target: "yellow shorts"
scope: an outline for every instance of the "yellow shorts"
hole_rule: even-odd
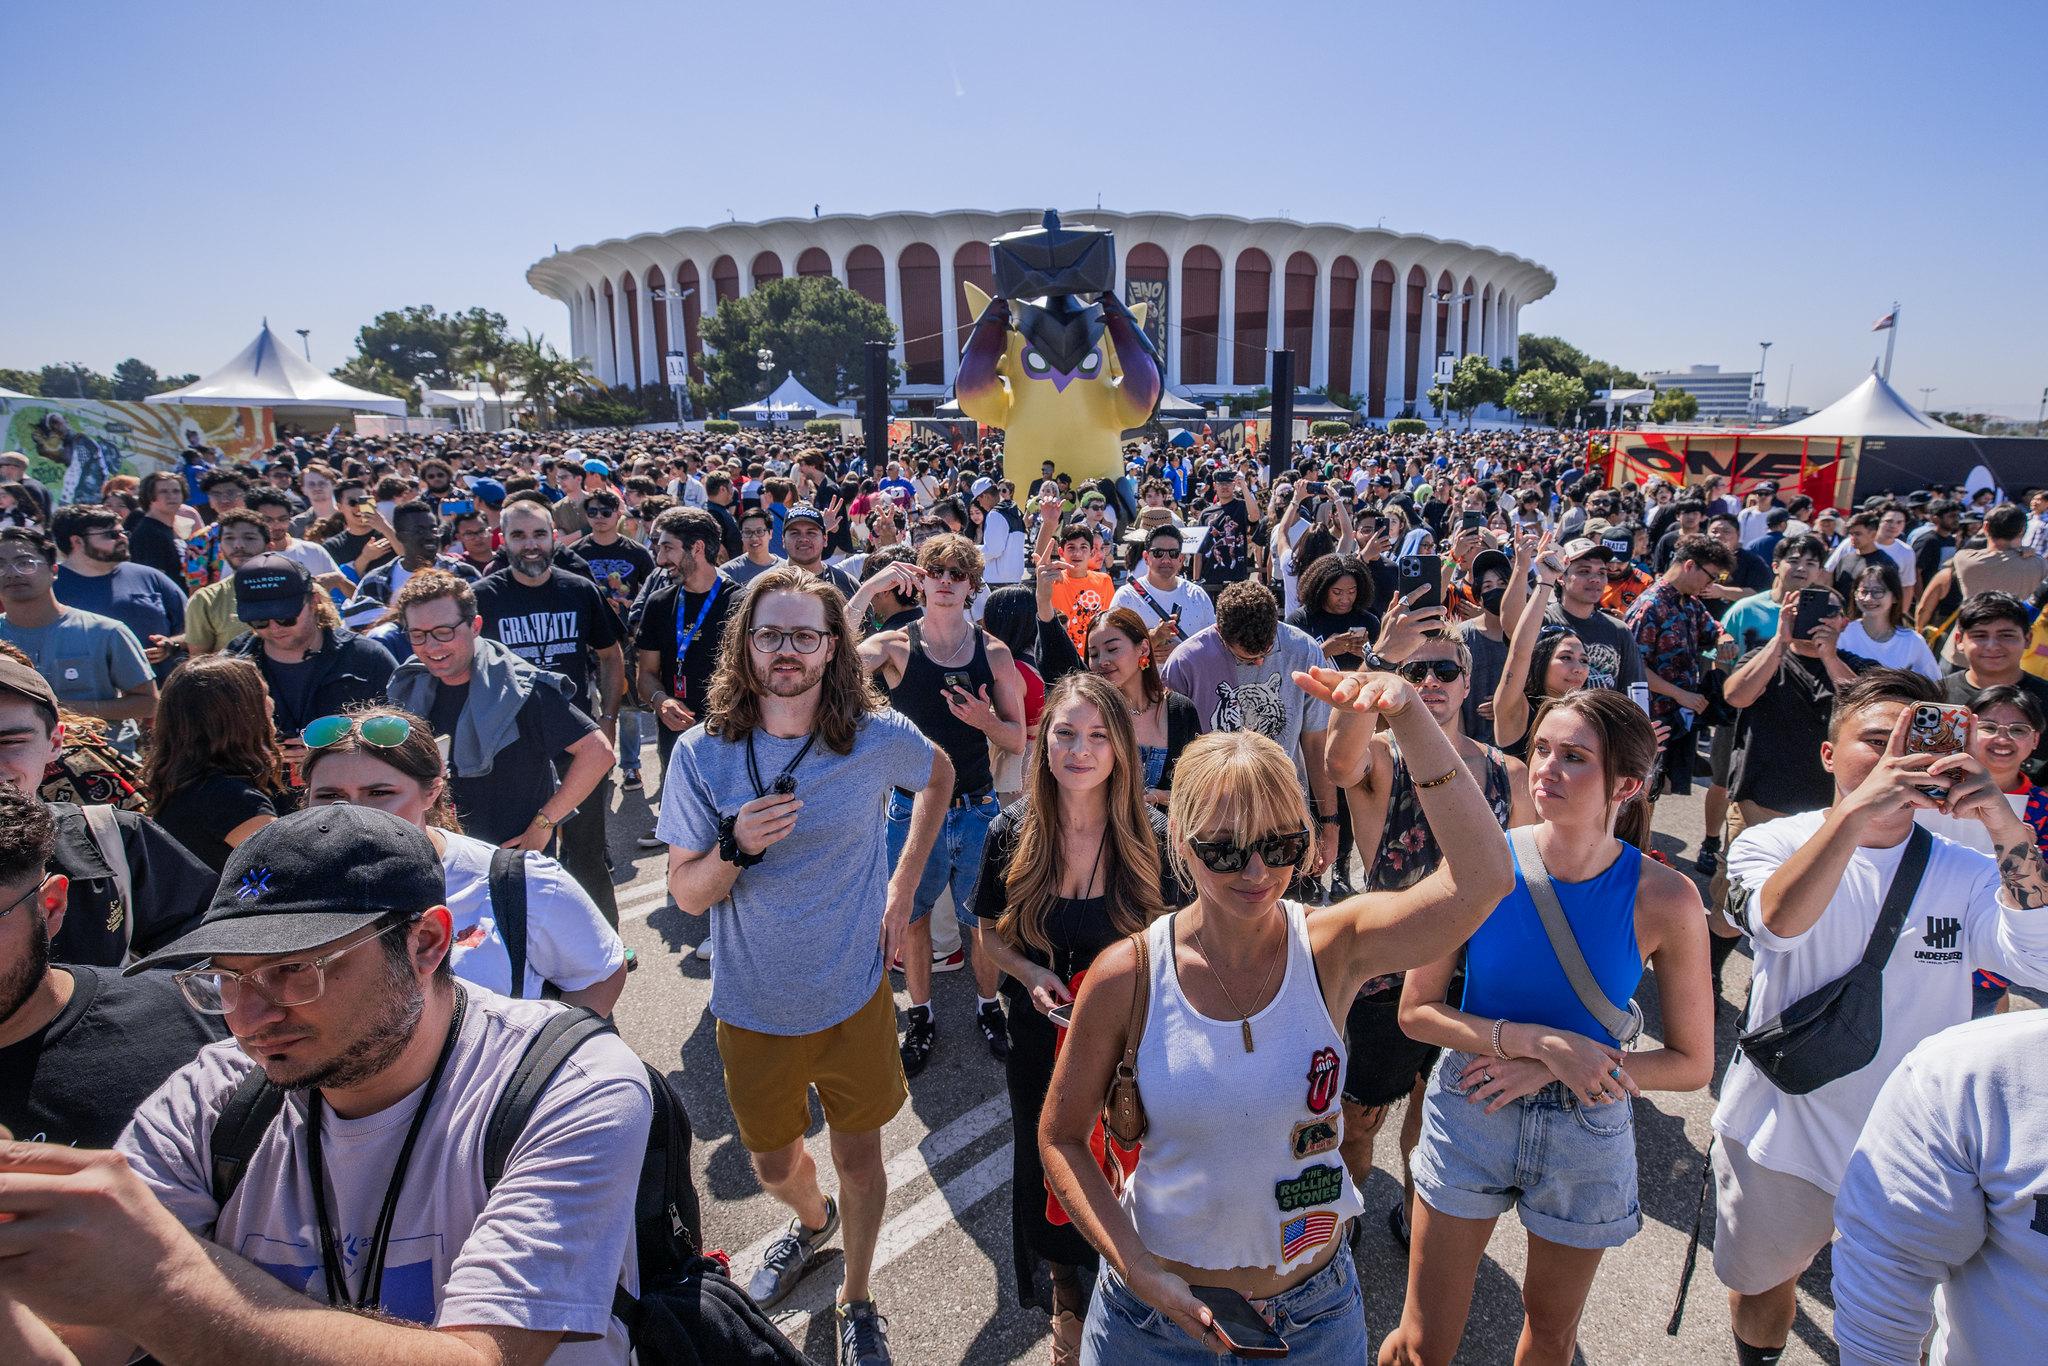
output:
[[[785,1036],[762,1033],[718,1021],[716,1035],[729,1100],[743,1145],[751,1153],[773,1152],[801,1139],[809,1127],[809,1090],[816,1088],[829,1127],[850,1135],[879,1128],[896,1115],[909,1094],[898,1048],[892,991],[886,973],[871,1000],[851,1016],[828,1029],[805,1035]]]

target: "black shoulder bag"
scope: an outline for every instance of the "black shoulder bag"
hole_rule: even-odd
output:
[[[1864,1068],[1876,1057],[1883,1036],[1882,975],[1925,872],[1933,838],[1927,830],[1915,824],[1861,959],[1849,972],[1792,1003],[1773,1021],[1737,1036],[1737,1047],[1779,1090],[1802,1096]]]

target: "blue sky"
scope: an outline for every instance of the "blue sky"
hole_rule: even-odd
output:
[[[1633,368],[1749,367],[1768,338],[1773,399],[1819,406],[1861,378],[1884,342],[1867,328],[1897,298],[1904,308],[1893,381],[1909,399],[2031,416],[2048,378],[2048,182],[2041,176],[2048,18],[2026,4],[1429,5],[622,3],[115,4],[9,4],[0,18],[16,198],[0,232],[0,366],[75,359],[104,370],[131,353],[167,372],[210,369],[244,344],[265,314],[280,331],[309,327],[315,362],[338,365],[371,314],[404,304],[485,305],[567,347],[567,311],[525,284],[524,270],[554,247],[684,225],[808,212],[1094,204],[1377,224],[1485,243],[1543,262],[1560,282],[1522,321]]]

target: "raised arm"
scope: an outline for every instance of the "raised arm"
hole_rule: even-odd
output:
[[[1110,349],[1106,379],[1112,384],[1117,416],[1125,428],[1141,427],[1152,418],[1164,389],[1159,359],[1143,329],[1143,317],[1130,311],[1114,293],[1106,292],[1101,297]]]
[[[1545,614],[1559,582],[1549,563],[1539,565],[1537,582],[1512,629],[1508,657],[1494,696],[1493,723],[1496,742],[1507,746],[1516,743],[1526,732],[1530,716],[1526,690],[1536,642],[1541,632]]]

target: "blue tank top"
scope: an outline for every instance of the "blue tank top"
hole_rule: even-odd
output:
[[[1476,1015],[1569,1030],[1612,1045],[1618,1043],[1579,1000],[1555,954],[1523,878],[1517,858],[1515,885],[1467,943],[1462,1010]],[[1607,869],[1586,882],[1567,882],[1552,876],[1552,884],[1585,958],[1601,988],[1618,1009],[1625,1010],[1640,982],[1644,964],[1634,928],[1641,851],[1625,843],[1621,853]]]

